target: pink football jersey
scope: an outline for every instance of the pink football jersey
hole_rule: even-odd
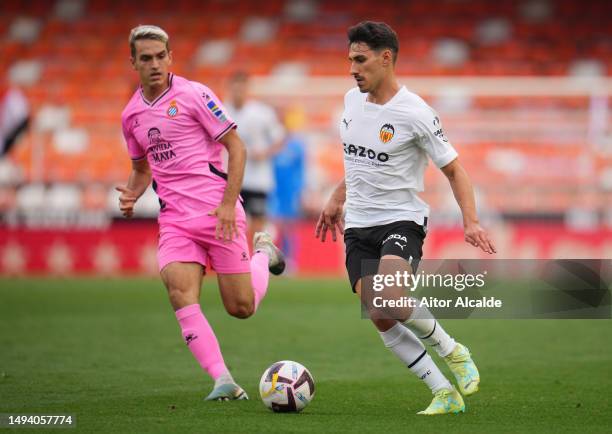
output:
[[[226,185],[226,176],[220,169],[222,165],[221,151],[223,146],[218,140],[236,126],[215,94],[204,85],[170,74],[169,79],[169,88],[153,101],[146,101],[141,88],[136,91],[122,113],[122,127],[130,157],[134,160],[147,158],[152,171],[154,189],[159,197],[160,205],[159,222],[186,220],[206,214],[220,204]]]

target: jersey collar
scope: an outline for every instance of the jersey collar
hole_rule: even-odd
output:
[[[364,95],[366,95],[364,100],[365,104],[371,106],[375,107],[379,107],[381,108],[390,106],[395,103],[395,102],[399,97],[401,94],[405,93],[407,89],[403,84],[394,95],[384,104],[378,104],[367,101],[367,93]]]
[[[152,107],[153,106],[164,96],[171,90],[173,81],[174,74],[170,73],[169,74],[169,79],[168,77],[169,83],[168,88],[163,92],[156,98],[151,102],[147,101],[147,100],[144,95],[143,90],[141,85],[140,87],[140,94],[142,99],[145,104]]]

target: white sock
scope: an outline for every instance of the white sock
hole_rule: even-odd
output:
[[[434,348],[439,356],[444,357],[452,352],[456,345],[456,341],[446,333],[440,324],[433,316],[427,307],[421,306],[417,302],[417,306],[413,308],[412,315],[403,323],[407,328],[413,332],[422,340]]]
[[[450,383],[442,373],[428,354],[424,346],[420,341],[413,333],[398,322],[390,329],[385,332],[380,332],[381,337],[386,347],[391,349],[408,367],[417,377],[424,381],[431,390],[433,394],[442,389],[449,389],[452,387]]]
[[[215,380],[215,384],[214,386],[215,388],[220,386],[224,384],[234,384],[235,382],[230,372],[226,370],[226,372],[222,374]]]

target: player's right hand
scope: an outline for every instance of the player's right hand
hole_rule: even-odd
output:
[[[343,204],[331,198],[321,213],[321,214],[316,226],[315,236],[321,239],[321,242],[325,242],[328,229],[330,230],[334,243],[337,239],[336,229],[341,236],[344,232],[343,209]]]
[[[117,186],[115,189],[121,193],[119,197],[119,208],[122,213],[124,217],[129,218],[133,216],[134,209],[134,205],[138,198],[134,192],[126,187],[122,186]]]

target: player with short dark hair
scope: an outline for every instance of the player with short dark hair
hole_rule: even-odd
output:
[[[238,199],[246,160],[245,146],[235,130],[236,125],[212,90],[201,84],[172,74],[169,70],[172,60],[167,33],[159,27],[146,25],[133,28],[129,40],[132,66],[139,74],[141,85],[122,112],[122,128],[133,167],[127,185],[118,187],[120,208],[125,217],[132,217],[137,199],[144,193],[151,181],[160,201],[158,259],[160,272],[186,343],[201,366],[215,380],[215,387],[206,400],[248,399],[246,393],[235,382],[226,366],[217,340],[199,305],[201,283],[207,267],[215,269],[223,303],[228,313],[239,318],[246,318],[252,315],[267,292],[269,273],[280,274],[284,268],[282,253],[274,246],[268,233],[256,233],[254,239],[254,255],[250,257],[246,237],[246,221],[244,211]],[[221,171],[221,149],[227,149],[229,160],[227,174]]]
[[[478,221],[472,186],[466,172],[457,159],[457,153],[445,136],[438,115],[424,100],[398,83],[393,69],[400,46],[395,33],[387,24],[367,21],[348,29],[350,72],[358,86],[345,93],[344,110],[339,128],[344,148],[345,179],[338,185],[322,212],[316,227],[316,236],[325,241],[329,229],[335,242],[337,231],[344,234],[347,270],[353,291],[360,295],[384,343],[420,378],[431,388],[434,397],[428,408],[418,414],[430,415],[461,412],[465,410],[463,398],[445,377],[428,354],[421,340],[433,347],[446,362],[453,373],[462,393],[467,396],[478,391],[480,376],[467,348],[453,339],[435,319],[426,307],[405,308],[392,318],[371,308],[362,294],[367,289],[362,282],[375,274],[415,273],[422,254],[422,247],[426,232],[429,207],[417,194],[423,190],[424,171],[429,157],[448,178],[462,213],[466,241],[488,253],[495,253],[495,247]],[[369,260],[378,261],[378,268],[374,273],[362,264]]]
[[[393,63],[396,62],[399,50],[399,44],[397,35],[393,29],[385,23],[379,22],[366,21],[349,28],[347,34],[349,41],[349,45],[358,42],[365,42],[372,50],[380,52],[381,50],[388,49],[391,51]]]

